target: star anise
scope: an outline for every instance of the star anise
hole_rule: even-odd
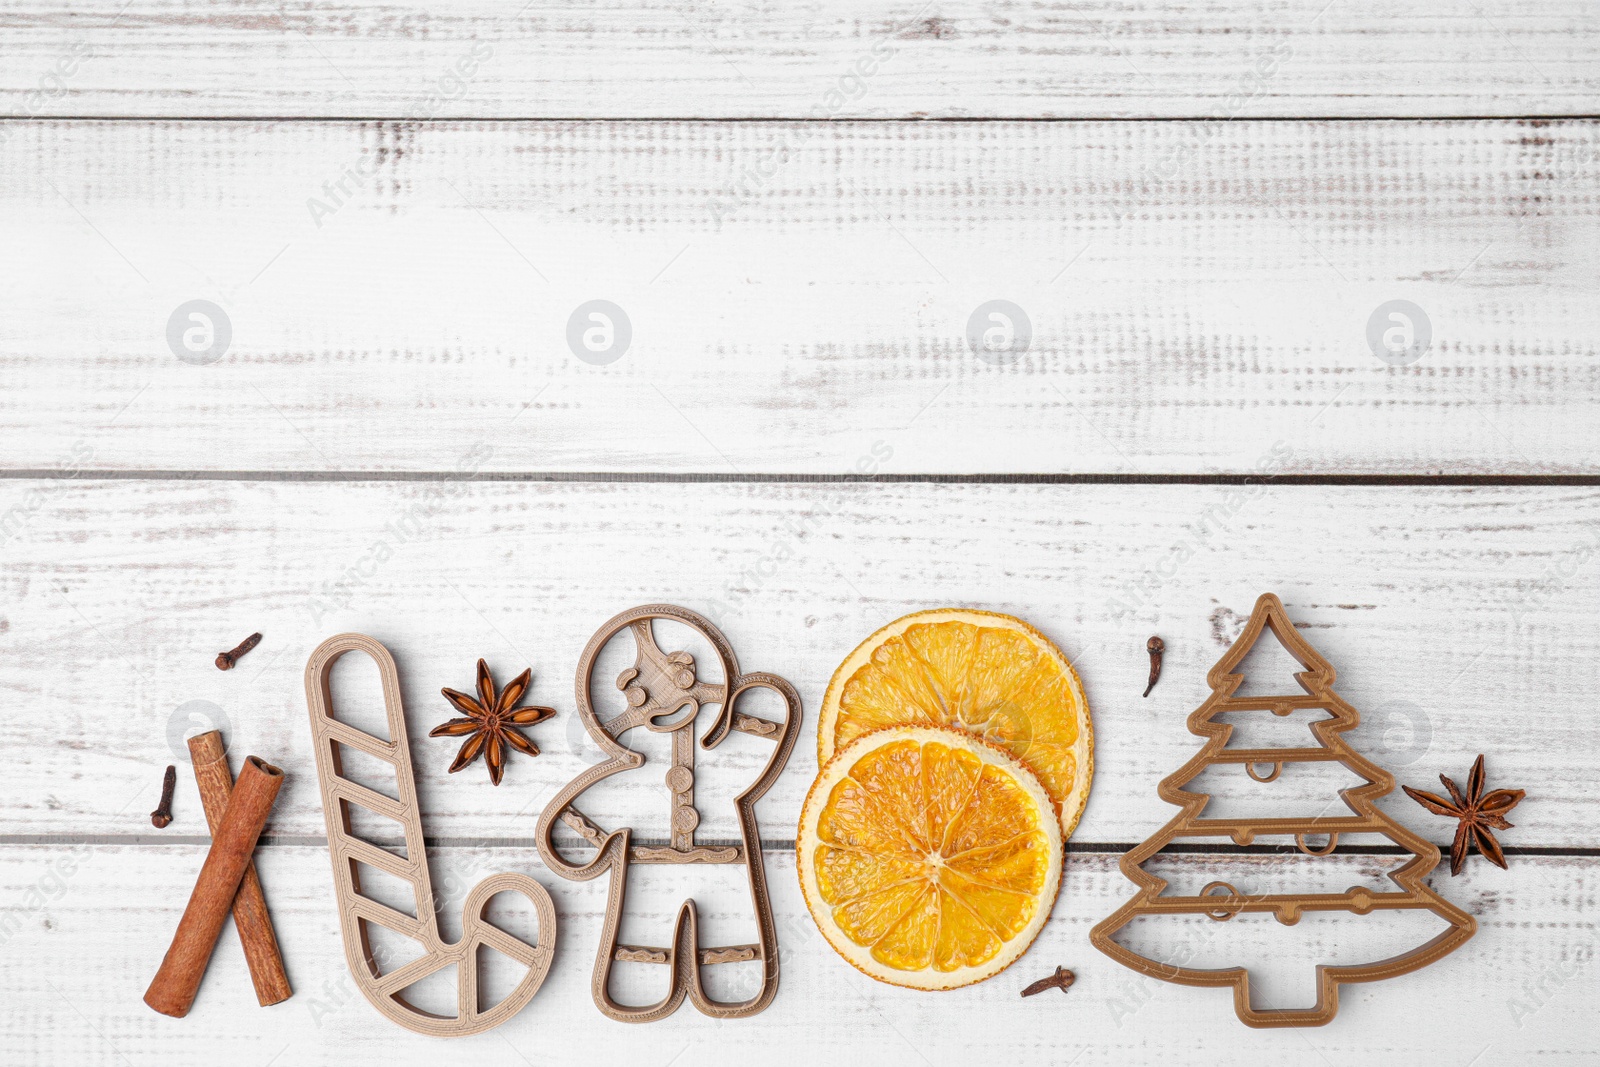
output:
[[[1463,869],[1470,844],[1475,844],[1479,853],[1504,870],[1507,866],[1502,849],[1490,830],[1513,828],[1504,816],[1524,798],[1525,790],[1500,789],[1484,794],[1484,756],[1480,754],[1471,769],[1465,798],[1451,779],[1441,774],[1440,779],[1450,794],[1451,802],[1435,794],[1403,786],[1405,793],[1434,814],[1457,819],[1459,824],[1451,849],[1451,872],[1453,877]]]
[[[429,736],[468,736],[448,771],[453,773],[465,767],[482,754],[488,767],[491,782],[498,787],[502,779],[508,749],[514,748],[534,757],[539,754],[539,748],[524,736],[517,727],[533,725],[555,715],[555,709],[541,706],[517,707],[531,681],[531,669],[526,670],[497,694],[494,681],[484,660],[480,659],[477,665],[477,699],[446,687],[441,692],[464,717],[451,720],[431,730]]]

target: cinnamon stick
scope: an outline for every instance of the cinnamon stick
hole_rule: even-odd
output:
[[[264,1007],[289,999],[292,993],[273,925],[256,869],[252,860],[246,868],[231,908],[235,926],[248,964],[258,1001]],[[194,773],[208,824],[213,835],[218,834],[233,787],[221,732],[211,731],[191,738],[188,742]]]
[[[172,942],[143,1000],[157,1012],[180,1018],[188,1013],[259,837],[283,781],[282,771],[253,756],[247,758]]]

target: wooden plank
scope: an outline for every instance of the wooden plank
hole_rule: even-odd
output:
[[[1097,723],[1096,786],[1076,839],[1080,843],[1142,841],[1173,813],[1154,789],[1200,747],[1183,720],[1208,694],[1204,679],[1262,591],[1274,590],[1339,672],[1338,692],[1368,716],[1352,743],[1407,783],[1428,788],[1441,770],[1461,780],[1476,753],[1488,753],[1491,784],[1530,790],[1504,840],[1510,846],[1599,848],[1594,756],[1600,737],[1591,702],[1600,492],[1593,489],[1154,486],[494,484],[46,481],[1,484],[14,520],[0,583],[0,689],[12,713],[0,718],[0,746],[9,754],[0,792],[8,834],[145,834],[161,776],[188,730],[223,725],[236,759],[258,753],[289,772],[270,833],[322,834],[301,674],[314,645],[347,629],[382,639],[399,661],[427,834],[452,840],[531,839],[537,814],[558,786],[601,757],[573,716],[572,677],[582,646],[610,615],[643,602],[674,601],[720,619],[746,670],[775,670],[799,687],[807,719],[788,770],[759,808],[766,839],[788,840],[815,767],[816,708],[836,664],[877,626],[910,611],[956,603],[1020,614],[1051,634],[1080,668]],[[446,776],[456,745],[424,734],[451,714],[438,689],[468,686],[480,655],[502,680],[531,665],[530,702],[557,707],[558,717],[531,730],[544,755],[512,760],[504,785],[491,787],[481,767]],[[1260,787],[1234,767],[1208,777],[1216,817],[1292,802],[1323,811],[1352,780],[1337,766],[1312,765]],[[737,734],[700,772],[704,837],[735,837],[730,800],[766,757],[765,742]],[[649,769],[586,795],[583,810],[599,824],[665,837],[665,801]],[[1451,827],[1396,792],[1384,809],[1414,829],[1447,844]],[[203,834],[201,810],[185,773],[169,834]],[[211,658],[254,629],[267,637],[233,672],[217,672]],[[1148,634],[1162,634],[1168,650],[1161,684],[1143,701]],[[338,694],[340,707],[377,709],[358,672]],[[619,700],[609,684],[624,663],[597,671],[596,702]],[[1240,737],[1243,746],[1304,744],[1298,737]]]
[[[528,870],[551,890],[561,922],[555,965],[530,1006],[495,1032],[450,1046],[486,1063],[569,1062],[586,1055],[608,1062],[637,1062],[761,1056],[799,1064],[854,1054],[875,1063],[916,1067],[955,1047],[970,1064],[1179,1062],[1190,1064],[1372,1063],[1386,1061],[1471,1062],[1585,1061],[1592,1050],[1597,888],[1595,859],[1517,859],[1506,873],[1479,863],[1436,887],[1477,916],[1481,931],[1457,953],[1414,975],[1345,990],[1339,1016],[1328,1027],[1299,1031],[1251,1031],[1235,1021],[1227,993],[1144,980],[1097,953],[1087,943],[1088,929],[1130,893],[1111,856],[1073,857],[1053,919],[1021,962],[989,982],[936,995],[880,986],[854,971],[825,945],[804,909],[789,853],[767,857],[784,968],[778,996],[766,1013],[749,1020],[716,1024],[686,1007],[669,1021],[649,1028],[605,1024],[589,999],[589,973],[602,919],[604,882],[565,883],[539,866],[529,849],[435,849],[445,927],[455,927],[465,891],[490,872]],[[138,996],[160,959],[203,853],[196,847],[57,846],[0,848],[0,895],[8,930],[0,970],[11,1004],[3,1040],[12,1062],[155,1062],[190,1067],[241,1056],[248,1062],[339,1064],[381,1045],[386,1063],[436,1064],[441,1045],[389,1025],[354,991],[343,960],[325,849],[266,848],[257,857],[297,996],[270,1011],[256,1007],[239,949],[230,933],[220,944],[191,1016],[177,1024],[142,1006]],[[1304,959],[1346,958],[1378,917],[1342,914],[1288,928],[1233,920],[1173,937],[1172,951],[1254,965],[1271,961],[1272,934],[1305,934]],[[655,869],[663,880],[633,916],[646,937],[670,918],[670,908],[691,892],[721,929],[735,929],[741,904],[735,888],[715,884],[706,868]],[[1295,888],[1293,865],[1276,860],[1189,857],[1192,877],[1219,877],[1276,892]],[[1066,1001],[1019,998],[1020,987],[1062,963],[1079,976]],[[1331,859],[1354,882],[1373,877],[1363,864]]]
[[[1443,6],[1422,0],[1208,0],[1132,0],[1117,4],[895,0],[824,0],[804,5],[683,5],[660,0],[630,0],[599,6],[570,0],[511,7],[482,0],[441,5],[360,0],[266,11],[241,0],[194,6],[175,0],[108,1],[68,5],[60,0],[11,0],[0,15],[8,58],[0,88],[7,111],[32,115],[487,117],[1063,117],[1412,116],[1588,114],[1600,110],[1600,26],[1583,0],[1514,0]]]
[[[1232,123],[1205,134],[1170,123],[676,124],[40,123],[13,124],[0,166],[8,312],[0,336],[0,463],[14,469],[849,472],[1593,473],[1599,407],[1600,144],[1594,123]],[[1391,300],[1412,301],[1431,325],[1431,345],[1415,364],[1395,367],[1374,353],[1368,331],[1405,330],[1379,312]],[[1031,347],[1018,357],[979,358],[966,338],[996,326],[980,310],[996,298],[1014,302],[1032,322]],[[621,306],[632,336],[616,361],[598,366],[585,344],[621,344],[579,309],[596,298]],[[218,363],[193,354],[220,337],[189,317],[189,301],[211,300],[232,330]]]

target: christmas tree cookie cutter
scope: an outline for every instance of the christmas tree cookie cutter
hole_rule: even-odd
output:
[[[1312,1026],[1328,1024],[1338,1011],[1339,985],[1392,978],[1420,969],[1459,947],[1477,931],[1475,919],[1422,884],[1441,859],[1436,846],[1402,827],[1378,810],[1374,802],[1394,789],[1393,776],[1356,752],[1340,735],[1359,725],[1359,712],[1334,693],[1335,671],[1293,627],[1277,595],[1261,595],[1242,634],[1207,674],[1212,694],[1187,720],[1190,731],[1208,739],[1201,752],[1158,786],[1161,798],[1183,809],[1164,828],[1120,859],[1122,874],[1139,887],[1136,896],[1091,930],[1091,943],[1115,960],[1150,977],[1191,986],[1233,986],[1235,1013],[1251,1027]],[[1112,936],[1139,917],[1200,914],[1224,922],[1243,912],[1271,912],[1285,925],[1294,925],[1305,912],[1342,910],[1357,914],[1400,909],[1427,909],[1449,924],[1438,936],[1400,955],[1356,966],[1317,966],[1317,1003],[1311,1008],[1267,1009],[1253,1006],[1247,968],[1195,969],[1149,959],[1114,941]],[[1167,881],[1143,871],[1142,865],[1178,837],[1228,836],[1242,846],[1263,835],[1290,836],[1304,855],[1321,858],[1335,852],[1340,834],[1375,833],[1389,838],[1415,857],[1390,875],[1399,892],[1377,892],[1359,885],[1343,893],[1246,895],[1224,882],[1211,882],[1196,896],[1166,896]],[[1340,793],[1352,816],[1307,818],[1205,819],[1200,815],[1211,797],[1182,788],[1205,770],[1217,764],[1241,764],[1255,782],[1274,782],[1286,763],[1338,761],[1368,783]],[[1232,750],[1226,746],[1234,726],[1216,717],[1227,712],[1265,711],[1284,717],[1299,709],[1326,710],[1331,716],[1310,724],[1316,747]],[[1244,678],[1234,671],[1268,628],[1305,670],[1295,674],[1304,694],[1234,697]],[[1318,850],[1306,842],[1313,835],[1327,835],[1327,844]],[[1270,773],[1257,774],[1258,767],[1272,767]]]
[[[580,657],[576,686],[577,715],[607,758],[578,775],[544,808],[537,825],[537,846],[546,866],[567,879],[584,880],[609,875],[607,910],[592,979],[593,998],[604,1015],[621,1022],[652,1022],[673,1014],[686,997],[704,1014],[722,1019],[743,1018],[764,1010],[776,995],[779,973],[777,935],[765,876],[755,805],[780,775],[796,741],[801,715],[800,695],[788,681],[771,673],[741,673],[731,645],[715,624],[689,609],[660,604],[638,607],[615,616],[594,634]],[[758,935],[756,944],[710,947],[700,945],[698,912],[693,898],[681,903],[666,946],[638,946],[618,943],[630,870],[635,864],[724,864],[745,866]],[[631,828],[602,831],[574,805],[581,793],[613,775],[639,770],[646,760],[620,740],[629,730],[640,729],[671,734],[671,766],[664,776],[671,840],[665,845],[633,844]],[[733,731],[771,742],[774,749],[751,784],[733,800],[741,836],[739,845],[702,845],[694,837],[701,817],[694,805],[697,718],[710,705],[719,710],[698,739],[698,748],[713,753]],[[590,683],[601,651],[624,631],[632,635],[637,651],[635,662],[616,679],[627,709],[603,721],[592,704]],[[612,973],[618,962],[666,965],[669,969],[669,992],[654,1005],[621,1005],[611,994]],[[711,646],[720,666],[724,682],[703,682],[689,653],[663,651],[655,639],[653,619],[687,625]],[[759,991],[741,1002],[718,1001],[707,996],[701,978],[701,967],[735,962],[758,962],[762,975]],[[783,722],[738,712],[736,705],[742,694],[763,688],[778,694],[786,708]],[[596,849],[594,859],[582,864],[567,861],[552,838],[559,821]]]
[[[556,913],[548,892],[535,879],[520,873],[493,874],[474,887],[463,905],[462,938],[452,945],[440,938],[409,748],[396,664],[386,647],[368,636],[350,633],[329,638],[312,653],[306,668],[306,692],[346,960],[359,990],[382,1015],[408,1030],[437,1037],[460,1037],[485,1032],[514,1016],[537,993],[550,967],[557,933]],[[390,740],[386,741],[333,718],[330,674],[333,663],[352,650],[365,653],[378,664]],[[497,1004],[481,1011],[478,987],[479,949],[493,948],[529,969],[515,988]],[[538,944],[529,944],[489,922],[484,913],[493,897],[507,891],[521,892],[532,902],[537,918]],[[454,1017],[431,1013],[412,1004],[402,995],[409,986],[452,965],[456,968],[458,1007]],[[394,770],[398,800],[359,784],[344,775],[339,746],[356,750],[389,765]],[[363,895],[358,862],[411,884],[416,914],[409,915]],[[351,808],[360,806],[403,827],[405,848],[403,857],[360,838],[352,829]],[[371,940],[369,924],[376,924],[421,943],[423,955],[385,973]]]

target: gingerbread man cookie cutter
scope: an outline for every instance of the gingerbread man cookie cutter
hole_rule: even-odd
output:
[[[581,881],[609,875],[607,910],[592,979],[593,998],[604,1015],[623,1022],[652,1022],[672,1015],[686,998],[705,1015],[727,1019],[748,1017],[766,1009],[776,994],[779,972],[777,936],[765,875],[755,805],[781,774],[797,738],[802,703],[794,686],[774,673],[741,673],[733,649],[719,629],[703,616],[684,608],[658,604],[633,608],[614,617],[595,633],[580,656],[576,685],[577,715],[607,758],[578,775],[544,808],[537,826],[537,848],[547,867],[564,878]],[[700,944],[698,914],[693,898],[680,905],[669,946],[633,946],[619,942],[629,870],[633,864],[723,864],[745,866],[759,936],[755,944],[707,947]],[[639,728],[671,735],[671,766],[663,778],[668,793],[670,840],[666,845],[633,844],[631,828],[603,831],[574,805],[578,796],[613,775],[641,769],[646,759],[619,740],[629,731]],[[696,742],[695,725],[703,708],[717,706],[717,714],[698,739],[698,748],[713,752],[735,731],[772,742],[773,750],[756,779],[733,800],[741,837],[738,845],[701,845],[695,839],[701,816],[694,805]],[[601,650],[626,631],[638,649],[635,662],[616,679],[628,708],[614,717],[601,721],[591,701],[591,681]],[[667,995],[653,1005],[621,1005],[611,994],[612,974],[617,962],[657,964],[671,968]],[[653,620],[677,622],[694,630],[713,648],[725,682],[703,682],[689,653],[663,651],[655,639]],[[761,963],[761,988],[746,1000],[731,1002],[709,998],[701,979],[701,967],[751,961]],[[784,700],[784,722],[738,712],[738,698],[755,689],[768,689]],[[553,834],[558,821],[597,849],[588,863],[571,863],[557,848]]]

